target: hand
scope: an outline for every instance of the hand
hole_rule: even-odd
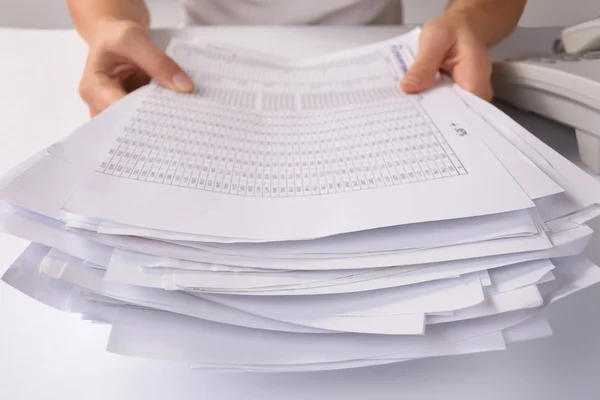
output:
[[[90,109],[90,115],[95,116],[123,97],[128,93],[148,83],[151,78],[162,86],[176,91],[189,93],[194,90],[194,83],[181,68],[159,48],[152,43],[143,27],[133,22],[127,21],[104,21],[97,24],[94,33],[88,41],[90,49],[87,61],[79,88],[79,93]]]
[[[439,70],[449,73],[457,84],[466,90],[488,101],[492,99],[493,93],[490,80],[492,68],[486,45],[482,40],[478,38],[470,24],[467,17],[459,12],[445,14],[428,22],[423,27],[419,41],[419,48],[414,62],[401,83],[402,89],[408,93],[416,93],[429,89],[433,84]]]

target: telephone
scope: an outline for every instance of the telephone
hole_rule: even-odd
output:
[[[523,110],[529,111],[571,127],[575,129],[581,161],[595,173],[600,174],[600,18],[565,28],[553,47],[554,51],[548,55],[523,57],[495,62],[493,67],[492,82],[496,98]]]

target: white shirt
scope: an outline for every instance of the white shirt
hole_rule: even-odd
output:
[[[381,24],[400,24],[402,20],[402,0],[396,0],[184,0],[186,13],[186,21],[188,25],[294,25],[317,24],[348,25]]]

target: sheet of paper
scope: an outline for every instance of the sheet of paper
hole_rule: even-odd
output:
[[[537,223],[537,217],[533,216],[527,211],[522,211],[496,215],[462,219],[458,221],[443,221],[392,227],[339,235],[308,241],[290,241],[282,242],[225,244],[182,241],[170,241],[173,243],[219,254],[276,257],[291,257],[295,258],[332,256],[386,252],[400,250],[411,250],[425,248],[432,248],[512,237],[530,236],[543,233]],[[99,233],[113,233],[101,227],[97,229]]]
[[[457,342],[434,347],[428,350],[404,354],[402,359],[379,358],[364,360],[357,360],[335,363],[306,364],[289,366],[273,365],[230,365],[194,365],[192,368],[229,371],[278,372],[321,371],[340,369],[356,368],[374,365],[383,365],[378,363],[383,360],[387,363],[408,361],[422,358],[464,354],[473,354],[478,352],[503,350],[512,343],[544,338],[552,335],[552,330],[546,318],[539,314],[536,314],[522,323],[499,332]]]
[[[542,233],[535,220],[527,211],[474,218],[467,218],[460,221],[447,221],[400,226],[340,235],[309,241],[226,244],[206,244],[194,242],[176,242],[176,244],[189,246],[211,252],[234,255],[294,257],[295,258],[328,255],[361,254],[440,247],[512,237],[530,236]]]
[[[71,312],[71,298],[74,291],[73,286],[40,274],[37,269],[49,250],[46,246],[31,244],[25,250],[14,262],[2,277],[2,281],[32,298],[34,298],[42,303],[59,310]]]
[[[483,301],[484,295],[478,273],[463,277],[382,290],[338,295],[276,297],[264,297],[202,294],[197,296],[222,304],[256,314],[279,318],[297,317],[308,318],[318,318],[333,315],[348,316],[352,315],[359,316],[414,313],[445,312],[467,307]]]
[[[470,339],[433,347],[433,348],[422,351],[418,351],[404,354],[402,358],[388,358],[384,357],[360,360],[352,360],[343,362],[323,363],[292,365],[225,365],[221,364],[217,365],[193,365],[193,369],[206,369],[233,372],[235,371],[266,372],[297,372],[320,371],[334,370],[356,368],[402,362],[424,358],[466,354],[472,354],[482,352],[506,350],[506,344],[501,331],[494,333]]]
[[[565,158],[526,130],[515,121],[498,109],[463,90],[455,86],[456,91],[472,109],[476,111],[491,125],[534,163],[548,176],[566,190],[569,194],[569,199],[571,203],[571,210],[565,209],[560,210],[561,215],[569,214],[600,203],[600,183],[595,179]],[[554,218],[559,216],[554,214]]]
[[[301,333],[330,333],[326,331],[290,324],[276,320],[268,319],[253,315],[228,307],[182,292],[159,290],[119,284],[103,281],[103,272],[83,266],[78,260],[70,258],[66,262],[53,250],[40,261],[39,269],[45,275],[93,293],[122,303],[162,310],[215,322],[230,324],[252,328],[294,332]]]
[[[33,214],[33,213],[11,208],[9,213],[4,216],[0,221],[0,231],[8,233],[14,236],[50,247],[55,248],[63,252],[73,256],[101,266],[108,266],[112,252],[112,248],[96,242],[75,233],[66,231],[63,228],[64,224],[56,220],[40,215]]]
[[[473,258],[495,255],[514,254],[552,248],[551,239],[544,235],[536,235],[523,237],[507,238],[437,248],[400,251],[393,251],[373,254],[332,257],[308,258],[277,258],[237,256],[209,253],[198,249],[140,237],[105,235],[87,231],[79,231],[85,236],[111,247],[147,254],[204,263],[256,268],[295,270],[359,269],[372,268],[420,263],[430,263]]]
[[[389,226],[493,214],[533,207],[532,202],[474,131],[463,135],[461,113],[469,111],[449,86],[418,97],[406,96],[397,85],[414,52],[400,38],[395,45],[387,44],[378,49],[359,50],[344,57],[309,65],[279,64],[256,57],[248,58],[217,48],[174,41],[169,53],[198,80],[200,91],[188,97],[155,86],[134,113],[127,113],[127,119],[113,130],[94,167],[88,171],[64,205],[64,211],[130,225],[193,234],[275,240],[306,239]],[[100,186],[114,194],[97,201]],[[160,133],[160,126],[169,126],[169,134]]]
[[[538,289],[535,285],[530,285],[510,291],[497,293],[490,295],[486,295],[485,300],[481,303],[471,307],[455,311],[452,316],[428,316],[426,324],[430,325],[455,322],[484,317],[522,310],[529,309],[538,309],[544,305],[543,299]]]
[[[498,277],[496,280],[500,286],[496,286],[489,297],[484,300],[482,287],[476,274],[459,279],[436,281],[405,287],[400,290],[376,291],[368,292],[361,295],[353,294],[338,296],[280,297],[258,297],[214,295],[203,294],[198,296],[220,303],[256,314],[297,323],[314,319],[318,320],[330,315],[363,316],[378,314],[396,314],[421,312],[429,314],[453,311],[453,315],[446,317],[441,316],[428,319],[428,323],[450,322],[527,308],[540,307],[544,303],[535,285],[543,274],[532,274],[533,268],[523,268],[520,280],[522,285],[516,288],[504,284]],[[540,272],[549,270],[547,261],[538,265],[536,270]],[[515,273],[511,273],[507,282],[516,281]],[[510,269],[514,267],[504,267]]]
[[[485,289],[486,294],[493,294],[506,292],[530,285],[540,282],[549,272],[555,270],[555,266],[551,260],[541,260],[536,263],[520,264],[494,269],[489,272],[492,286]]]
[[[527,263],[554,257],[563,257],[579,254],[585,247],[589,241],[591,230],[582,228],[578,228],[573,231],[567,231],[554,235],[555,248],[550,251],[526,253],[517,255],[490,257],[428,265],[416,265],[372,270],[367,272],[345,271],[349,278],[326,282],[321,286],[313,284],[307,288],[299,285],[291,286],[285,290],[249,291],[245,294],[266,295],[313,295],[354,292],[379,289],[455,277],[460,274],[464,274],[502,267],[510,264]],[[159,288],[163,288],[165,283],[162,273],[150,273],[139,268],[138,255],[116,250],[113,255],[105,279],[116,282]],[[187,290],[195,290],[200,288],[187,288]],[[244,293],[238,289],[237,294]],[[525,267],[523,264],[515,267]]]
[[[553,331],[547,319],[541,313],[534,316],[528,320],[520,324],[507,329],[503,330],[503,335],[506,341],[510,343],[514,343],[548,337],[553,335]]]
[[[393,267],[375,270],[342,271],[292,271],[264,273],[240,272],[233,274],[226,272],[211,272],[165,269],[161,270],[151,269],[142,271],[146,273],[160,273],[166,286],[167,282],[174,287],[192,287],[198,289],[212,290],[228,289],[232,291],[249,289],[278,290],[327,286],[336,286],[384,278],[391,283],[399,282],[409,274],[415,275],[423,274],[432,279],[451,278],[452,274],[457,275],[474,272],[485,272],[486,276],[481,277],[483,286],[493,285],[485,270],[479,271],[474,271],[463,265],[452,271],[451,266],[428,265],[411,267]],[[533,274],[541,277],[553,268],[552,264],[546,261],[533,261],[528,263],[520,263],[506,269],[517,271],[516,278],[520,277],[523,271],[529,270]],[[495,282],[504,282],[501,277],[503,273],[499,272]],[[131,265],[125,268],[129,269],[136,266],[135,260],[132,260]],[[121,254],[119,250],[114,259],[120,258]],[[437,273],[443,273],[438,278],[433,274]],[[537,271],[538,265],[542,266],[543,270]]]
[[[253,258],[218,255],[203,252],[199,250],[175,245],[168,243],[133,237],[116,237],[109,235],[104,236],[87,232],[86,235],[108,246],[161,257],[155,263],[166,268],[170,266],[164,258],[168,258],[243,267],[291,270],[361,269],[445,262],[448,261],[473,259],[492,256],[504,257],[515,262],[530,260],[545,251],[551,252],[555,250],[544,244],[538,242],[539,238],[529,238],[501,239],[494,241],[407,252],[393,252],[381,255],[343,258],[299,259]],[[591,230],[585,226],[582,226],[552,235],[550,239],[557,247],[559,239],[568,237],[572,239],[589,237]]]
[[[465,115],[465,122],[470,129],[477,131],[479,136],[488,146],[501,163],[506,167],[509,172],[518,182],[531,199],[537,200],[556,196],[564,193],[566,189],[557,183],[523,153],[520,149],[516,147],[506,138],[502,135],[498,133],[496,126],[492,125],[478,113]]]
[[[553,260],[556,267],[553,273],[556,280],[540,285],[540,290],[546,302],[550,303],[561,300],[563,298],[590,286],[600,283],[600,268],[582,255],[562,258]]]
[[[0,199],[14,205],[40,214],[59,219],[64,217],[64,213],[59,210],[67,197],[69,192],[81,177],[90,163],[97,148],[107,137],[102,132],[110,129],[121,117],[121,113],[133,106],[148,88],[142,88],[121,100],[100,115],[76,130],[62,141],[58,142],[34,158],[21,164],[12,178],[1,182],[0,191]],[[35,161],[30,167],[26,168],[31,161]]]
[[[302,335],[279,332],[263,332],[259,335],[246,329],[222,326],[188,318],[162,313],[122,309],[114,323],[109,342],[108,350],[120,354],[153,358],[166,358],[176,361],[190,363],[231,364],[297,364],[342,361],[360,358],[387,357],[401,357],[404,353],[427,349],[444,343],[466,339],[496,332],[524,321],[532,315],[530,311],[511,313],[453,324],[441,324],[428,331],[428,335],[416,336],[390,336],[347,334],[315,335]],[[228,348],[226,354],[218,349]]]

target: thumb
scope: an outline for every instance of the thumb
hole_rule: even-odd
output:
[[[492,64],[489,58],[487,50],[484,46],[472,45],[463,55],[457,65],[453,68],[452,75],[455,82],[464,89],[486,100],[490,101],[493,96],[493,91],[491,83],[492,68]]]
[[[423,30],[420,37],[419,46],[415,60],[404,77],[401,83],[402,90],[408,93],[414,93],[429,89],[434,83],[436,76],[452,45],[451,36],[446,34],[442,30],[432,27],[433,28]]]
[[[190,93],[194,91],[195,87],[193,80],[169,57],[157,46],[150,40],[144,32],[140,31],[132,31],[133,37],[129,37],[126,54],[137,66],[143,70],[160,85],[172,90],[185,93]]]

